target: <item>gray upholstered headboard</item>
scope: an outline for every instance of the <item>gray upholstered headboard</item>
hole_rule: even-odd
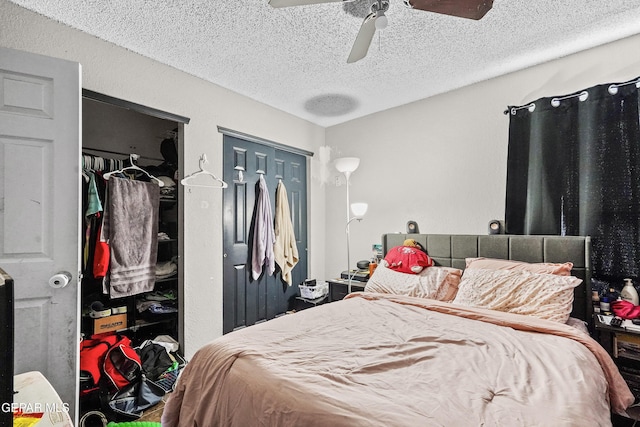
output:
[[[414,239],[423,245],[429,255],[438,265],[465,269],[465,258],[482,257],[515,260],[535,263],[540,262],[549,262],[560,263],[569,261],[573,263],[572,275],[583,279],[583,283],[575,289],[575,296],[572,316],[586,321],[591,324],[592,309],[591,296],[590,236],[553,236],[531,235],[456,235],[434,234],[404,234],[396,233],[382,235],[383,252],[386,256],[388,249],[401,245],[407,237]]]

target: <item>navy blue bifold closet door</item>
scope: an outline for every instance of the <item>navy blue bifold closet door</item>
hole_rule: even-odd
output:
[[[228,185],[223,194],[223,332],[227,333],[233,330],[271,319],[289,310],[298,292],[297,285],[306,278],[307,270],[307,176],[305,156],[232,136],[224,135],[224,167],[223,178]],[[260,175],[264,176],[269,194],[272,212],[275,217],[276,190],[281,179],[286,188],[299,257],[299,261],[292,271],[292,286],[285,283],[277,266],[274,274],[270,277],[264,268],[262,274],[257,280],[253,280],[250,264],[253,232],[252,228],[258,194],[258,184]]]

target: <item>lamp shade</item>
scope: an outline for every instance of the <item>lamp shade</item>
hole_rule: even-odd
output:
[[[365,215],[367,211],[368,207],[368,203],[352,203],[351,206],[351,210],[356,217],[361,217]]]
[[[358,167],[361,159],[354,157],[345,157],[343,158],[339,158],[335,160],[335,166],[338,171],[342,173],[349,173],[354,172]]]

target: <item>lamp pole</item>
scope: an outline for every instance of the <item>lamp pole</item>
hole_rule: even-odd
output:
[[[357,219],[359,222],[366,211],[366,204],[359,204],[357,205],[364,205],[364,211],[362,206],[360,206],[361,214],[360,214],[354,210],[354,218],[351,217],[350,188],[350,174],[357,169],[360,162],[360,158],[350,157],[342,158],[336,159],[335,164],[337,170],[345,175],[346,181],[346,225],[347,255],[347,268],[348,292],[351,293],[352,287],[352,275],[350,272],[351,263],[350,262],[350,231],[349,226],[352,221]]]
[[[350,199],[349,180],[351,172],[345,170],[344,174],[346,178],[346,230],[347,252],[347,267],[348,289],[348,293],[351,293],[352,283],[351,285],[352,276],[351,278],[350,267],[350,228],[349,226],[352,219],[350,219]]]
[[[363,219],[360,217],[354,217],[347,220],[346,228],[347,246],[347,257],[349,267],[350,265],[350,228],[349,226],[351,222],[355,220],[360,221]],[[349,269],[347,269],[348,283],[348,293],[351,293],[352,287],[352,279],[353,275],[351,274]]]

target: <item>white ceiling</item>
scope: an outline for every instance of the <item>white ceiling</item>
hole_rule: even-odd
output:
[[[275,9],[268,5],[268,0],[10,0],[15,3],[85,32],[325,127],[438,94],[521,69],[631,35],[640,33],[640,0],[495,0],[493,8],[480,22],[405,8],[402,0],[390,0],[389,26],[375,36],[367,58],[352,64],[345,63],[371,0],[358,0],[351,4],[332,3]]]

